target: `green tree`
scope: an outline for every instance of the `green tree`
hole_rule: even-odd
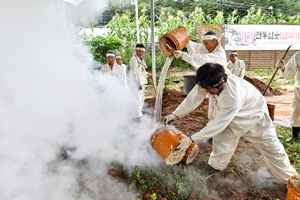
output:
[[[82,38],[84,43],[89,46],[93,55],[94,59],[95,60],[102,64],[106,62],[106,54],[108,50],[110,50],[119,51],[121,47],[122,43],[120,39],[114,36],[96,36],[84,34],[80,37]]]

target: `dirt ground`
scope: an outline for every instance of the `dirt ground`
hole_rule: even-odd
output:
[[[222,171],[207,177],[205,189],[207,192],[202,199],[206,200],[284,200],[287,192],[286,184],[278,182],[269,172],[265,163],[258,150],[254,148],[252,144],[241,138],[239,144],[231,161],[226,169]],[[205,100],[199,107],[188,115],[177,120],[173,124],[188,135],[192,134],[202,129],[208,121],[207,116],[208,100]],[[162,106],[162,119],[167,115],[171,114],[184,99],[186,96],[182,88],[178,90],[165,88],[163,91]],[[204,170],[205,166],[207,166],[208,156],[211,151],[211,144],[199,144],[200,148],[200,152],[190,165],[200,170]],[[165,200],[170,199],[164,196],[163,188],[160,190],[158,185],[153,188],[141,193],[141,199],[146,200],[150,199],[150,194],[155,193],[157,194],[157,199]],[[265,89],[266,85],[262,81],[245,75],[245,79],[254,85],[261,92]],[[279,96],[284,94],[284,91],[274,90],[270,88],[265,94],[266,97]],[[197,199],[195,198],[204,188],[200,188],[197,190],[192,192],[188,200]],[[149,107],[154,107],[155,102],[155,98],[147,98],[145,104]]]

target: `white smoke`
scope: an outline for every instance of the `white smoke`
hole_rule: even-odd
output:
[[[15,200],[92,199],[129,199],[135,195],[128,191],[125,186],[108,176],[109,162],[118,161],[131,165],[153,165],[163,162],[150,147],[149,140],[152,133],[157,126],[150,117],[143,116],[141,123],[132,123],[129,113],[134,100],[131,93],[118,84],[118,80],[111,77],[99,78],[98,73],[91,71],[91,54],[83,46],[80,50],[72,41],[75,32],[68,20],[64,8],[66,2],[59,0],[11,0],[0,2],[0,24],[1,28],[0,43],[0,167],[0,199],[7,200]],[[99,9],[100,5],[90,5],[84,7],[78,18],[82,16],[91,16],[95,11],[86,8]],[[62,159],[62,151],[68,159]],[[103,2],[99,3],[104,6]]]

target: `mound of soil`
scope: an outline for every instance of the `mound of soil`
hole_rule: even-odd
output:
[[[241,138],[241,139],[234,155],[231,161],[226,169],[209,177],[205,189],[208,193],[201,199],[206,200],[226,200],[230,199],[234,200],[275,199],[284,200],[287,193],[286,184],[281,183],[270,175],[265,175],[268,170],[265,163],[257,149],[252,144]],[[199,107],[188,115],[177,120],[173,124],[179,129],[184,131],[188,135],[192,134],[202,129],[208,121],[207,117],[208,103],[207,98]],[[179,90],[170,90],[166,88],[163,90],[162,109],[162,119],[167,115],[171,114],[185,98],[187,96],[183,91],[183,87]],[[199,144],[200,148],[200,152],[191,165],[200,170],[204,170],[207,165],[208,156],[211,151],[211,144]],[[266,89],[266,84],[255,78],[247,76],[243,78],[253,84],[261,93]],[[282,95],[282,91],[270,88],[266,91],[265,96]],[[155,101],[154,97],[146,100],[147,105],[154,107]],[[200,187],[199,190],[192,193],[189,200],[194,199],[200,191]],[[152,193],[148,191],[142,195],[144,199],[151,199],[147,197]],[[159,195],[159,191],[156,188],[155,192]],[[164,200],[168,198],[160,198]],[[261,172],[262,168],[265,171]]]
[[[256,87],[262,94],[263,92],[267,86],[265,83],[258,79],[254,77],[251,77],[247,75],[245,75],[244,78],[246,80]],[[267,91],[265,92],[264,96],[281,95],[282,95],[282,92],[276,89],[275,89],[268,87]]]

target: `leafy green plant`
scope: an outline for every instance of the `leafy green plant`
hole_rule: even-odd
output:
[[[134,166],[132,169],[131,180],[131,184],[130,188],[132,189],[134,187],[139,187],[143,190],[141,191],[146,191],[147,187],[148,188],[146,180],[142,178],[141,173],[141,168],[138,166]]]
[[[122,43],[120,39],[116,37],[111,35],[109,36],[96,36],[84,34],[82,37],[83,41],[86,45],[90,46],[90,48],[95,60],[101,63],[106,63],[106,54],[108,50],[113,50],[115,51],[120,49]]]
[[[206,178],[202,176],[195,168],[181,164],[169,167],[163,166],[160,168],[153,168],[137,166],[133,166],[131,169],[130,184],[130,190],[139,189],[144,192],[148,191],[152,191],[153,187],[159,186],[162,190],[166,191],[166,198],[170,199],[179,200],[187,199],[192,192],[197,189],[199,193],[198,197],[200,198],[207,193],[205,183]],[[129,173],[125,166],[116,162],[112,162],[111,165],[120,170],[127,170],[124,172]],[[151,193],[150,198],[154,199],[158,198],[156,193]]]
[[[271,6],[267,12],[263,11],[262,9],[253,5],[242,17],[240,12],[236,9],[229,14],[222,10],[214,10],[206,8],[204,13],[202,7],[192,6],[194,9],[192,12],[185,8],[195,4],[186,5],[186,2],[180,2],[185,5],[181,10],[175,10],[171,7],[165,7],[161,6],[155,17],[156,37],[159,38],[164,34],[169,32],[178,26],[182,26],[186,27],[190,34],[190,39],[193,41],[197,41],[199,37],[195,34],[194,27],[194,23],[223,24],[273,24],[277,23],[284,24],[300,24],[300,14],[292,16],[278,12],[273,12]],[[116,10],[116,13],[112,20],[108,23],[106,27],[110,28],[110,33],[104,37],[88,35],[84,34],[80,36],[85,43],[90,47],[96,61],[102,63],[106,62],[105,57],[105,53],[109,50],[116,50],[122,57],[125,64],[128,64],[133,52],[137,39],[137,34],[136,22],[134,17],[134,11],[133,7],[127,6],[128,10],[120,12],[120,15]],[[148,45],[146,53],[144,57],[150,72],[152,65],[151,49],[150,45],[152,41],[150,29],[151,27],[151,23],[149,13],[149,4],[144,2],[139,7],[139,17],[138,21],[139,25],[139,35],[140,41]],[[155,66],[158,71],[161,69],[166,59],[156,43],[156,50],[155,54],[156,60]],[[181,59],[174,59],[170,68],[190,69],[190,66],[186,62]],[[210,5],[215,5],[216,1],[209,1]],[[94,23],[92,23],[91,28],[94,29]],[[170,3],[174,6],[173,2],[165,2]],[[160,2],[155,2],[156,4],[160,4]]]

